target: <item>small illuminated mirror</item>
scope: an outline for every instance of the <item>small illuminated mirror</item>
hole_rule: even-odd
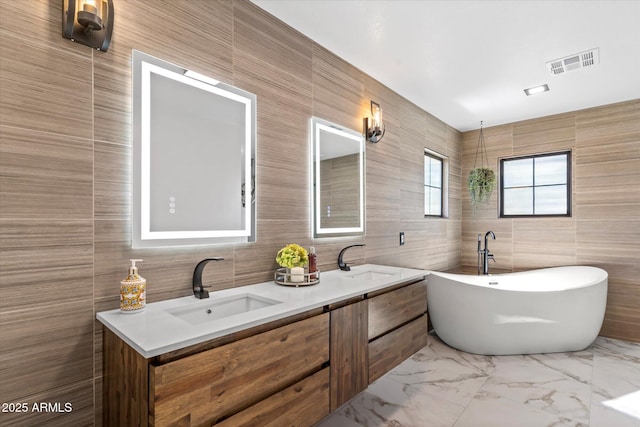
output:
[[[255,241],[255,144],[256,96],[250,93],[210,78],[189,77],[188,70],[134,50],[133,55],[133,136],[134,194],[133,247],[198,245]]]
[[[364,138],[361,133],[315,117],[311,119],[312,136],[311,140],[312,152],[311,160],[313,173],[312,181],[313,193],[313,237],[323,237],[347,235],[364,235]]]

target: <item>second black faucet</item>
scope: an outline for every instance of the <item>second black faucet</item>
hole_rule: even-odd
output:
[[[209,293],[203,285],[202,282],[202,276],[204,268],[208,262],[213,261],[220,261],[225,259],[221,257],[213,257],[211,258],[207,258],[199,262],[196,267],[194,271],[193,278],[193,288],[194,296],[198,299],[209,298]]]
[[[346,250],[353,247],[364,246],[366,245],[364,244],[354,244],[356,245],[351,245],[344,248],[340,251],[338,258],[338,265],[341,271],[350,271],[350,266],[346,263],[343,261],[343,257]]]

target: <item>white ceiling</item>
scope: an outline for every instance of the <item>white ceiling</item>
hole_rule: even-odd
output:
[[[482,0],[251,0],[259,6],[448,124],[461,131],[478,129],[482,120],[485,127],[640,98],[640,0],[572,0],[568,1]],[[579,53],[599,47],[600,63],[595,66],[553,76],[547,71],[546,62]],[[522,90],[545,83],[549,85],[550,92],[526,96]]]

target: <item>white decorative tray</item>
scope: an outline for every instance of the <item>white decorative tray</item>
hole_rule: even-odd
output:
[[[320,283],[320,270],[310,273],[305,271],[305,273],[301,275],[297,273],[294,278],[290,271],[286,268],[278,268],[274,274],[274,282],[280,285],[297,287],[314,285]],[[295,279],[299,280],[299,276],[303,276],[301,281],[294,281]]]

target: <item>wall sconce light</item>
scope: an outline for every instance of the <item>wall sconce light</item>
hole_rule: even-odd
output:
[[[371,121],[369,124],[369,118],[365,117],[363,120],[363,124],[364,134],[367,140],[373,143],[379,142],[383,137],[385,133],[385,128],[384,124],[382,120],[382,110],[379,104],[371,100]]]
[[[63,37],[71,40],[91,47],[101,51],[106,52],[110,44],[113,28],[114,13],[113,0],[63,0],[63,17],[62,21],[63,31]]]

